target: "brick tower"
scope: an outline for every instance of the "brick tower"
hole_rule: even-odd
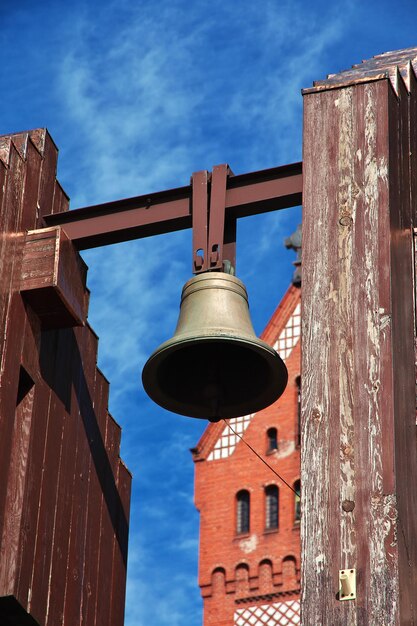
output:
[[[204,626],[280,626],[300,623],[300,535],[299,531],[300,511],[299,499],[232,431],[224,422],[209,424],[196,447],[192,451],[195,467],[195,503],[200,515],[199,583],[204,603]],[[231,427],[241,436],[299,493],[300,461],[299,397],[300,393],[300,294],[299,277],[296,271],[293,284],[288,289],[262,334],[262,339],[277,349],[285,362],[289,373],[288,386],[277,402],[258,413],[229,420]]]

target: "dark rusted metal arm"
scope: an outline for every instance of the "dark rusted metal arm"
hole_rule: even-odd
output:
[[[191,185],[174,189],[83,208],[45,216],[45,221],[48,226],[60,225],[78,249],[86,249],[145,237],[190,228],[192,224],[190,201],[192,192]],[[233,219],[299,205],[302,200],[302,163],[296,163],[228,178],[226,194],[226,220]]]

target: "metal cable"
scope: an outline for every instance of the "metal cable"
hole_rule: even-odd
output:
[[[223,420],[228,427],[260,460],[281,480],[298,498],[301,495],[295,491],[291,486],[273,467],[269,465],[263,457],[239,434],[235,431],[229,423],[223,417]]]

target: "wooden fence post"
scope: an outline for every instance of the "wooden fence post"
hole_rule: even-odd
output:
[[[417,624],[417,482],[413,228],[417,170],[416,163],[416,81],[411,62],[417,59],[417,49],[382,55],[304,90],[303,193],[303,295],[302,428],[302,626],[391,626]],[[357,599],[344,601],[339,592],[339,570],[356,570]]]

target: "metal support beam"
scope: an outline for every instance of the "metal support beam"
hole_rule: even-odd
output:
[[[62,226],[68,236],[79,250],[101,246],[189,228],[192,226],[191,204],[192,190],[190,185],[185,187],[150,194],[45,216],[44,220],[47,226]],[[225,207],[225,220],[226,224],[239,218],[294,206],[300,205],[302,200],[302,163],[296,163],[236,176],[228,177],[227,183]]]

